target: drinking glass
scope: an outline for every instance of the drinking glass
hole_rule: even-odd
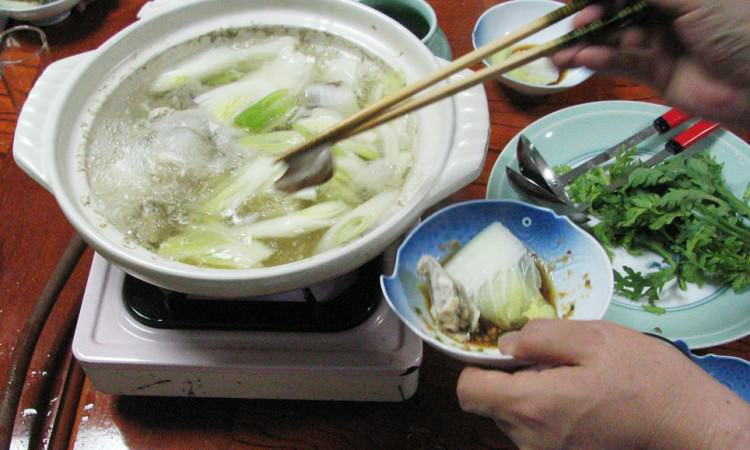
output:
[[[20,112],[22,106],[34,83],[49,61],[49,46],[44,32],[39,28],[28,25],[20,25],[3,31],[0,35],[0,76],[12,109],[16,114]]]

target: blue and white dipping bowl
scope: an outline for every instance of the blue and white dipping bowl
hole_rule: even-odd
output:
[[[438,259],[450,251],[452,240],[463,246],[492,222],[500,222],[514,234],[528,249],[546,263],[557,295],[556,301],[559,314],[566,310],[565,305],[574,305],[566,319],[581,320],[601,319],[609,306],[613,292],[613,276],[611,263],[604,249],[595,239],[564,216],[560,216],[548,209],[513,200],[475,200],[456,204],[441,210],[426,219],[411,232],[399,248],[393,275],[381,277],[381,286],[386,300],[397,315],[408,327],[429,344],[455,358],[473,364],[505,368],[516,367],[522,363],[500,353],[496,347],[481,347],[461,343],[441,332],[429,313],[420,285],[425,282],[416,273],[417,262],[422,255],[431,254]]]

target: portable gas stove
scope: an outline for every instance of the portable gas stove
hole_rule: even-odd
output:
[[[416,390],[422,355],[422,341],[399,321],[382,297],[378,277],[392,268],[393,251],[386,253],[352,273],[308,288],[270,296],[246,299],[218,299],[198,298],[161,289],[133,278],[97,254],[93,261],[73,342],[73,352],[95,387],[109,394],[134,395],[373,401],[401,401],[410,398]]]

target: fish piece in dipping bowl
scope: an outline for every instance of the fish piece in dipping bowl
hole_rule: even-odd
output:
[[[413,230],[399,248],[394,275],[381,277],[381,285],[387,301],[403,322],[429,344],[455,358],[469,363],[510,369],[523,363],[498,351],[497,340],[505,332],[519,329],[530,320],[540,318],[587,320],[601,319],[609,306],[613,289],[613,274],[608,256],[596,240],[565,217],[558,216],[551,210],[516,201],[504,200],[480,200],[456,204],[434,214]]]
[[[565,5],[564,3],[551,0],[514,0],[496,5],[484,12],[477,22],[472,34],[473,48],[478,48],[512,32],[525,25]],[[537,96],[553,94],[573,87],[583,82],[594,73],[588,69],[581,67],[560,71],[552,64],[551,59],[544,57],[497,77],[498,81],[512,89],[526,95]],[[498,64],[518,54],[530,51],[539,45],[573,30],[573,17],[571,16],[528,37],[493,55],[484,61],[485,65]]]

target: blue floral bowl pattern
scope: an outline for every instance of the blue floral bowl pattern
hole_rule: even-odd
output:
[[[429,344],[457,359],[474,364],[512,369],[521,363],[501,353],[495,348],[474,346],[459,342],[441,332],[433,321],[420,288],[423,281],[416,273],[416,265],[422,255],[429,254],[439,258],[448,252],[453,240],[462,246],[491,223],[500,222],[548,265],[550,277],[557,293],[557,307],[560,314],[574,306],[567,317],[572,319],[589,320],[602,318],[610,304],[613,288],[612,268],[607,254],[594,238],[575,225],[566,217],[559,216],[548,209],[513,200],[478,200],[456,204],[441,210],[431,216],[414,229],[399,247],[393,276],[381,276],[381,284],[386,300],[402,321]]]
[[[687,344],[681,340],[677,340],[672,343],[714,378],[726,386],[750,404],[750,362],[741,358],[711,354],[699,356],[691,352]]]

